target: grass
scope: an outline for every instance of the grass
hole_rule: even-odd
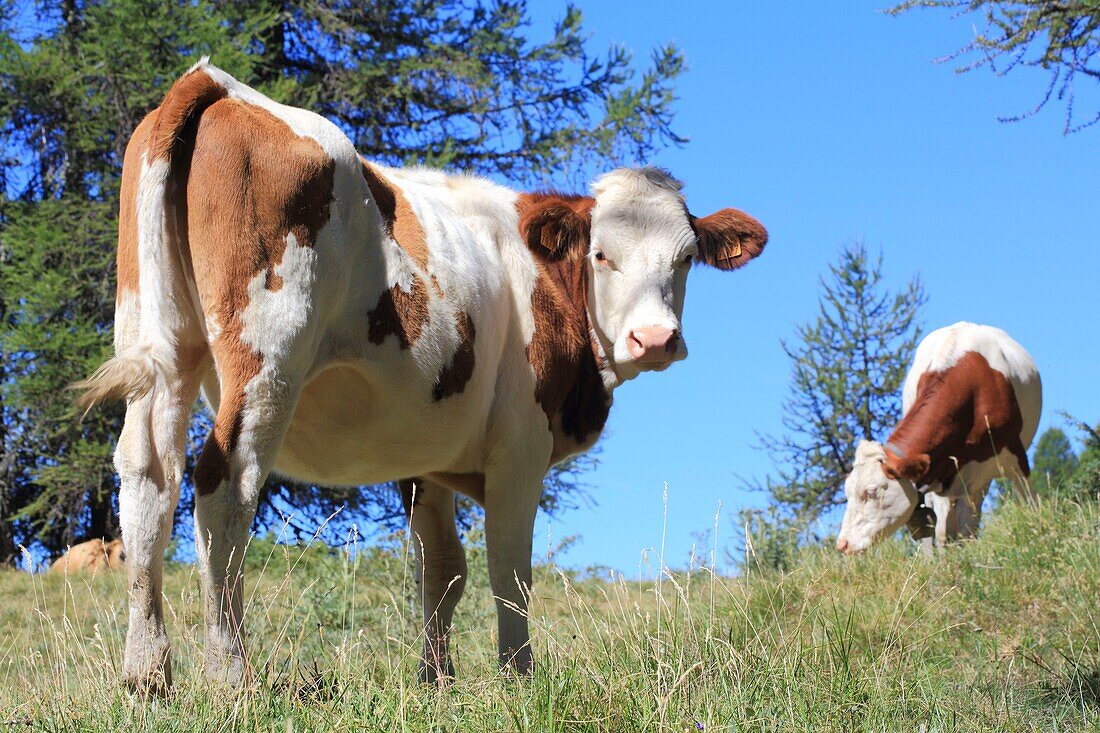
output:
[[[1060,731],[1100,729],[1100,638],[1096,602],[1100,595],[1100,511],[1070,503],[1047,503],[1037,510],[1010,504],[988,515],[981,539],[951,549],[930,562],[914,557],[902,541],[891,542],[862,557],[846,559],[821,547],[805,549],[792,573],[725,578],[703,571],[666,574],[658,584],[582,577],[547,566],[539,568],[531,613],[538,668],[531,680],[509,680],[495,674],[494,616],[479,543],[470,552],[472,578],[456,619],[457,681],[447,689],[424,688],[415,682],[419,640],[413,574],[402,548],[354,553],[282,546],[258,540],[250,550],[248,627],[257,683],[246,690],[211,689],[201,678],[202,626],[193,567],[173,564],[166,575],[166,612],[174,647],[176,685],[171,697],[149,703],[131,699],[117,682],[124,634],[125,588],[120,574],[80,580],[0,572],[0,731],[44,730],[501,731]]]

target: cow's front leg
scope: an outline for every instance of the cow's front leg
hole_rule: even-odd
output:
[[[964,539],[972,539],[977,537],[980,525],[984,500],[992,481],[991,479],[983,479],[973,483],[961,491],[961,496],[956,505],[956,510],[958,517],[958,537]]]
[[[929,491],[926,495],[926,504],[931,506],[935,514],[935,542],[940,549],[944,548],[948,542],[956,539],[958,532],[958,518],[956,508],[956,499],[939,492]]]
[[[488,474],[486,480],[485,514],[488,569],[498,614],[498,655],[501,668],[527,674],[533,670],[533,658],[530,643],[527,610],[532,578],[532,538],[535,515],[541,494],[544,471],[531,469],[539,465],[535,459],[512,471],[499,471]]]
[[[421,681],[428,683],[454,677],[454,669],[450,654],[449,639],[454,610],[464,591],[467,575],[466,557],[455,524],[455,498],[451,490],[435,483],[409,479],[399,483],[416,553],[417,575],[423,610],[425,639],[420,671]]]
[[[293,383],[266,368],[242,385],[226,378],[223,370],[222,399],[213,429],[208,437],[195,469],[195,541],[202,585],[206,628],[206,673],[209,679],[237,686],[250,678],[243,636],[243,563],[251,524],[257,508],[259,492],[267,476],[297,401],[298,390]]]

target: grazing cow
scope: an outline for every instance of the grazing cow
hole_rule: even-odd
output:
[[[52,563],[48,571],[52,574],[72,574],[87,572],[94,574],[102,570],[116,571],[125,568],[126,555],[122,539],[111,540],[95,539],[72,546],[67,552]]]
[[[657,169],[619,169],[597,180],[590,196],[519,194],[473,176],[390,168],[364,161],[337,126],[310,112],[277,104],[203,61],[176,82],[160,106],[138,126],[126,150],[121,193],[115,356],[82,384],[82,406],[125,397],[128,410],[114,461],[121,477],[120,519],[129,554],[130,611],[124,661],[124,678],[143,689],[170,683],[169,645],[161,607],[161,565],[178,495],[190,409],[200,388],[216,417],[194,472],[196,541],[205,607],[207,674],[234,682],[249,675],[243,641],[241,563],[260,488],[270,471],[320,485],[364,485],[419,475],[424,481],[406,484],[411,525],[420,545],[426,636],[423,677],[451,673],[445,636],[464,581],[465,561],[455,528],[453,492],[463,493],[483,505],[490,580],[497,603],[500,663],[527,672],[532,663],[525,609],[531,576],[532,527],[545,473],[551,465],[592,446],[605,424],[614,388],[644,371],[661,370],[687,355],[680,320],[691,262],[733,271],[761,253],[767,233],[753,217],[729,208],[699,219],[688,213],[679,182]]]
[[[924,521],[934,515],[934,538],[941,546],[950,538],[975,536],[979,524],[981,506],[991,482],[997,477],[1008,477],[1026,493],[1030,471],[1026,452],[1037,430],[1042,404],[1041,383],[1037,368],[1027,351],[999,328],[962,322],[931,332],[919,345],[903,388],[903,416],[885,445],[865,440],[857,448],[854,467],[845,484],[847,504],[836,548],[845,554],[860,552],[908,522],[919,540],[925,536]],[[925,506],[914,515],[923,497]]]

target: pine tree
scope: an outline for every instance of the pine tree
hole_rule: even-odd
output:
[[[656,50],[650,67],[639,70],[627,52],[615,47],[601,55],[586,42],[579,11],[569,6],[547,41],[528,40],[526,3],[452,0],[376,0],[366,3],[295,0],[230,3],[223,0],[37,0],[0,0],[0,387],[0,561],[10,561],[16,544],[35,544],[53,555],[72,541],[115,533],[114,478],[110,458],[123,414],[119,408],[97,411],[80,421],[64,385],[89,372],[109,354],[114,300],[113,264],[121,157],[130,133],[161,98],[174,79],[202,55],[277,100],[314,109],[339,123],[366,157],[393,164],[418,163],[467,169],[526,185],[590,166],[641,157],[680,139],[671,130],[672,82],[682,69],[682,57],[672,46]],[[360,514],[386,518],[399,503],[374,490],[321,491],[316,488],[271,482],[258,522],[269,523],[293,509],[303,524],[322,519],[343,504]],[[190,511],[185,493],[179,516]],[[201,417],[191,433],[202,434]]]
[[[1080,453],[1077,457],[1077,465],[1065,483],[1060,493],[1064,496],[1082,503],[1089,503],[1100,500],[1100,426],[1094,427],[1067,414],[1063,414],[1079,432],[1084,444]]]
[[[1032,462],[1031,484],[1034,491],[1040,496],[1052,496],[1062,493],[1078,467],[1079,460],[1066,433],[1060,428],[1050,427],[1041,435],[1035,447]]]
[[[884,439],[900,417],[900,389],[922,332],[915,319],[925,297],[919,278],[914,277],[901,291],[891,292],[885,286],[881,255],[873,258],[862,243],[856,241],[843,249],[837,263],[830,266],[830,275],[822,279],[818,315],[812,323],[796,327],[797,341],[782,343],[792,367],[790,394],[783,404],[783,425],[787,433],[781,436],[761,435],[761,445],[780,469],[761,485],[794,521],[805,527],[833,507],[843,503],[843,482],[852,465],[856,445],[860,439]]]

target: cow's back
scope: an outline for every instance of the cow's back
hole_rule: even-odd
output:
[[[903,416],[890,441],[899,437],[923,446],[921,451],[934,450],[939,441],[928,436],[937,432],[953,432],[947,427],[955,421],[952,456],[965,455],[964,443],[973,446],[992,439],[1000,445],[1010,444],[1026,465],[1026,456],[1022,455],[1036,434],[1042,405],[1041,382],[1038,370],[1030,354],[1001,328],[964,322],[960,322],[931,332],[919,345],[903,388]],[[965,402],[970,417],[960,421],[957,412]]]
[[[216,417],[217,455],[228,455],[240,430],[244,404],[287,403],[283,393],[251,394],[261,384],[301,387],[274,467],[286,475],[323,484],[362,484],[437,471],[477,470],[504,378],[513,392],[535,389],[523,349],[532,332],[530,301],[536,267],[518,232],[515,193],[480,179],[425,170],[396,170],[362,160],[345,134],[322,116],[275,102],[213,67],[202,63],[182,78],[135,134],[127,153],[119,256],[120,308],[140,297],[140,340],[137,319],[120,319],[121,328],[141,342],[163,330],[160,341],[180,344],[180,360],[213,358],[202,389]],[[167,184],[160,189],[146,182],[156,164],[165,164]],[[150,206],[164,190],[164,238],[157,234],[159,214]]]

